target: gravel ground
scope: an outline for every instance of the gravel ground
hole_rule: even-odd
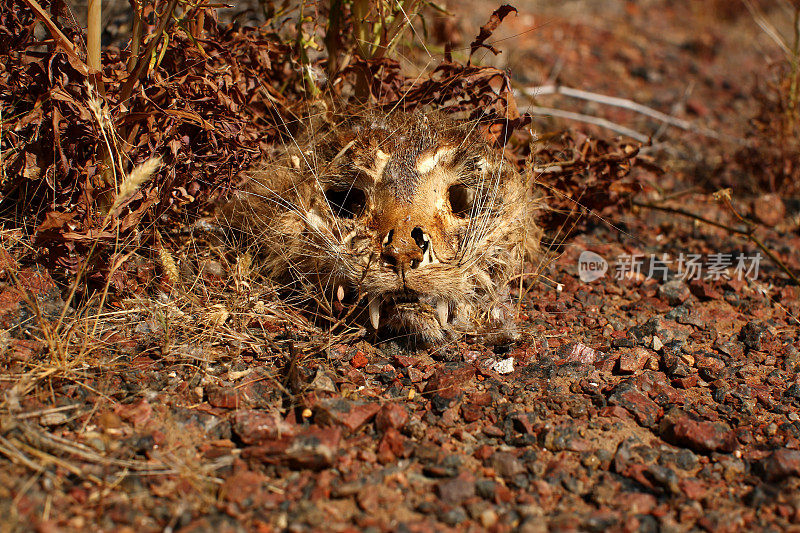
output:
[[[430,350],[365,337],[336,342],[309,338],[297,311],[279,304],[268,286],[231,289],[230,274],[216,264],[205,269],[203,283],[222,297],[216,307],[171,299],[121,300],[98,323],[71,313],[75,338],[100,339],[67,356],[50,334],[64,305],[65,289],[40,268],[17,265],[13,252],[20,236],[2,232],[0,303],[0,529],[4,531],[444,531],[779,531],[800,528],[800,360],[798,287],[749,238],[677,213],[678,208],[734,228],[739,223],[727,205],[712,198],[714,184],[735,185],[732,207],[759,222],[754,236],[796,273],[800,270],[799,199],[756,189],[734,156],[759,106],[752,81],[768,77],[767,41],[745,11],[728,13],[721,2],[705,11],[656,1],[644,3],[611,2],[599,13],[585,7],[592,2],[538,3],[506,21],[499,62],[525,86],[553,82],[632,99],[702,125],[724,139],[673,129],[625,110],[558,97],[537,104],[597,114],[654,136],[633,174],[642,185],[640,201],[666,208],[596,213],[553,252],[543,276],[521,287],[517,340],[494,347],[472,337]],[[471,18],[463,16],[447,35],[475,34]],[[603,276],[590,281],[580,259],[608,268]],[[609,136],[606,130],[569,123],[588,135]]]

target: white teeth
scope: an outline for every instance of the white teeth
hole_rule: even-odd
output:
[[[448,303],[444,300],[438,300],[436,306],[436,312],[437,318],[441,326],[444,327],[447,325],[448,317],[448,310],[449,312]]]
[[[370,321],[374,329],[378,329],[380,318],[380,298],[376,297],[370,300],[369,305],[369,311]]]
[[[337,289],[336,296],[339,302],[340,302],[344,299],[345,293],[343,285],[339,285]]]

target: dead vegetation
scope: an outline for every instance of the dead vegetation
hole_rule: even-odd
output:
[[[791,460],[771,467],[772,450],[794,449],[793,430],[775,412],[794,413],[792,352],[798,295],[775,270],[767,274],[786,316],[766,303],[757,289],[734,284],[692,284],[689,299],[700,314],[692,339],[703,349],[658,349],[634,328],[673,300],[651,284],[628,282],[581,295],[565,263],[546,273],[569,300],[527,279],[517,290],[526,333],[519,345],[493,348],[473,339],[410,355],[394,345],[375,347],[362,330],[320,305],[321,321],[259,274],[258,257],[231,244],[205,217],[239,184],[240,173],[291,140],[312,115],[355,109],[436,109],[480,123],[521,169],[536,176],[551,208],[542,219],[554,250],[569,250],[599,235],[618,253],[661,242],[648,236],[647,243],[596,232],[600,220],[626,218],[626,229],[639,227],[628,200],[638,192],[662,206],[683,206],[684,196],[658,186],[670,173],[651,147],[540,122],[532,138],[531,117],[515,100],[508,72],[475,61],[475,52],[502,48],[490,38],[514,9],[503,5],[465,50],[425,51],[424,19],[439,6],[426,2],[346,2],[269,6],[264,26],[220,22],[211,2],[135,1],[130,47],[103,49],[100,73],[90,70],[82,33],[72,26],[64,3],[14,0],[0,11],[0,196],[3,226],[0,232],[0,391],[0,512],[3,528],[41,527],[163,529],[188,527],[212,513],[205,525],[216,530],[236,520],[251,527],[315,527],[326,522],[300,502],[321,499],[338,525],[367,527],[396,491],[409,493],[405,475],[387,473],[377,494],[355,480],[403,457],[415,464],[411,477],[423,490],[396,518],[459,525],[460,500],[445,483],[494,472],[497,483],[484,510],[465,505],[474,524],[510,529],[524,522],[582,513],[583,526],[607,510],[620,525],[630,516],[601,495],[631,483],[642,515],[704,525],[670,482],[659,480],[657,466],[631,454],[615,431],[584,427],[598,442],[579,439],[567,419],[622,424],[631,435],[660,439],[690,449],[717,470],[740,460],[765,480],[795,476]],[[783,41],[790,52],[753,97],[761,104],[746,144],[710,184],[736,186],[735,197],[770,192],[796,197],[798,178],[797,36]],[[739,454],[695,436],[674,437],[663,398],[629,401],[621,381],[629,374],[655,380],[674,404],[677,386],[700,407],[721,389],[723,423],[750,429],[758,444],[741,439]],[[799,260],[780,231],[796,232],[796,224],[766,224],[755,214],[764,241],[796,272]],[[701,247],[741,245],[667,219],[660,227]],[[540,445],[541,458],[524,458],[532,481],[517,480],[518,466],[487,447]],[[775,394],[764,393],[744,370],[734,379],[716,367],[742,368],[740,347],[759,362],[758,379],[773,379]],[[797,506],[779,493],[764,506],[787,522],[796,521]],[[695,197],[687,208],[727,223],[734,208],[705,213],[712,198]],[[751,402],[776,408],[739,421],[729,411]],[[409,73],[403,57],[438,54],[432,67]],[[524,371],[505,378],[493,366],[507,354]],[[725,304],[778,322],[749,326]],[[612,441],[623,449],[615,463],[597,451]],[[589,497],[563,479],[571,477],[600,488]],[[725,382],[755,387],[751,396],[725,393]],[[715,312],[739,328],[713,330]],[[429,447],[464,458],[456,468]],[[732,19],[742,14],[717,1],[714,8]],[[719,488],[692,466],[709,495]],[[526,508],[525,494],[535,494],[542,513]],[[461,418],[479,426],[455,430],[448,420]],[[751,479],[731,492],[754,491],[762,486]],[[509,399],[537,421],[509,412]],[[632,362],[622,346],[648,355]],[[666,421],[664,432],[649,422],[648,415]],[[757,523],[745,504],[741,523]],[[557,477],[564,463],[580,474]],[[601,314],[593,298],[611,301]],[[469,362],[445,368],[441,358]],[[504,501],[509,486],[520,502]],[[723,475],[738,477],[738,462]]]

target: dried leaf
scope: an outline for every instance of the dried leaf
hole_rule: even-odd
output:
[[[471,62],[472,56],[478,49],[483,48],[487,49],[497,56],[500,52],[492,46],[484,43],[490,37],[507,15],[512,12],[518,13],[517,9],[510,5],[503,5],[493,12],[488,22],[480,28],[479,34],[476,38],[470,45],[470,54],[468,64]]]

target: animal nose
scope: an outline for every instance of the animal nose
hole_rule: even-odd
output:
[[[396,268],[401,267],[404,271],[406,268],[417,269],[424,260],[426,252],[428,252],[430,245],[430,238],[420,227],[416,226],[409,232],[397,231],[393,229],[386,234],[383,240],[381,257],[384,264]]]

